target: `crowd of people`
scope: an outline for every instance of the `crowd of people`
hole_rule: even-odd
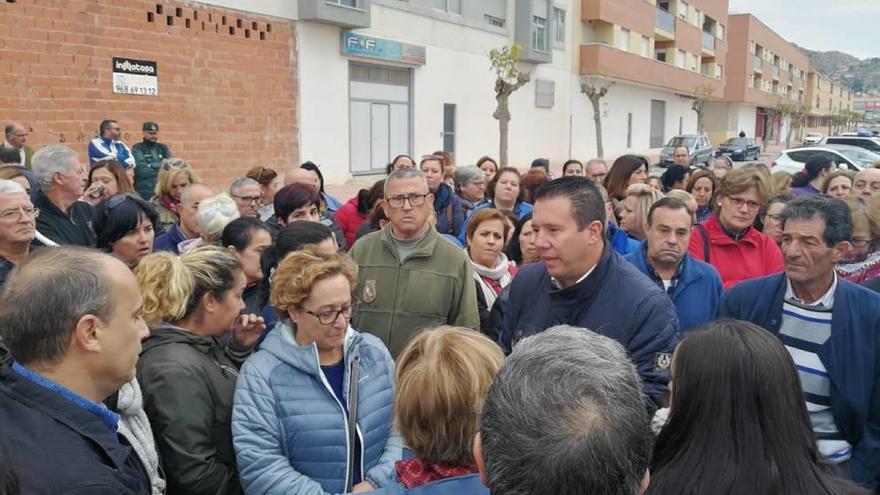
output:
[[[812,157],[794,177],[720,157],[708,168],[695,168],[679,150],[662,176],[653,176],[646,156],[565,161],[557,179],[548,160],[537,158],[525,172],[483,156],[472,165],[456,165],[450,153],[394,157],[383,178],[343,202],[328,193],[318,164],[251,168],[222,190],[201,181],[197,169],[158,140],[159,124],[144,122],[143,141],[128,148],[115,121],[106,120],[88,147],[88,165],[62,143],[30,150],[24,125],[7,124],[0,166],[0,493],[177,494],[621,494],[870,494],[880,486],[880,167],[849,174],[824,157]]]

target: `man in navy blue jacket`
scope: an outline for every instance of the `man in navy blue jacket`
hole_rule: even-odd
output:
[[[646,239],[637,250],[624,257],[670,296],[675,306],[682,333],[713,319],[723,291],[722,281],[716,269],[710,265],[695,259],[688,254],[688,247],[692,229],[692,218],[686,205],[676,198],[667,197],[659,200],[650,208],[647,219],[648,226]]]
[[[841,200],[819,196],[808,196],[792,200],[782,212],[784,273],[743,282],[730,289],[721,300],[718,316],[750,321],[777,335],[791,354],[800,376],[808,413],[816,435],[819,452],[841,473],[868,487],[876,486],[880,478],[880,295],[838,278],[833,267],[848,249],[852,230],[849,209]]]
[[[150,482],[143,464],[123,436],[116,433],[120,417],[101,403],[134,377],[141,339],[149,334],[141,317],[142,301],[135,276],[120,261],[94,250],[65,246],[40,250],[21,263],[7,282],[0,303],[0,337],[14,360],[9,365],[0,365],[0,444],[10,453],[7,466],[18,479],[22,493],[74,493],[102,495],[146,495],[150,493]],[[9,360],[0,355],[0,364]]]
[[[588,329],[615,339],[623,345],[638,368],[646,393],[650,398],[649,411],[663,404],[669,378],[669,367],[679,327],[673,304],[663,291],[628,263],[609,246],[605,237],[606,222],[604,205],[599,190],[593,182],[583,177],[569,176],[552,181],[538,190],[531,224],[536,233],[535,242],[541,262],[522,268],[510,285],[510,296],[499,331],[499,344],[509,353],[516,341],[556,325],[567,324]]]

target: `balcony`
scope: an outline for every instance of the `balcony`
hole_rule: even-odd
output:
[[[708,53],[710,55],[714,55],[716,44],[716,40],[715,36],[711,33],[703,31],[702,34],[702,48],[704,53]]]
[[[696,72],[678,68],[672,65],[651,59],[647,59],[637,54],[625,52],[598,43],[590,43],[580,45],[579,62],[579,75],[600,75],[604,77],[614,79],[652,86],[683,93],[691,94],[698,85],[712,84],[715,96],[719,96],[723,88],[723,83],[715,83],[716,78]]]
[[[753,58],[754,71],[757,72],[763,72],[763,60],[760,55],[754,55]]]
[[[669,12],[659,8],[656,8],[655,21],[655,36],[657,41],[673,41],[675,38],[675,17]]]

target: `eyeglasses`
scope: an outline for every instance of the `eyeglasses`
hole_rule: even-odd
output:
[[[421,194],[411,194],[403,196],[399,196],[391,197],[386,199],[387,203],[393,208],[402,208],[407,200],[410,204],[410,206],[415,207],[423,205],[425,203],[426,197],[431,193],[423,193]]]
[[[778,214],[769,214],[769,213],[764,216],[775,222],[780,222],[782,218],[782,215]]]
[[[355,302],[344,308],[337,310],[328,310],[320,312],[320,313],[307,310],[301,306],[299,308],[301,311],[317,318],[320,324],[327,326],[334,324],[338,319],[341,314],[346,320],[349,320],[354,312],[356,312],[359,305],[359,303]]]
[[[859,248],[864,248],[870,245],[872,241],[871,239],[851,239],[850,242],[854,247]]]
[[[182,170],[188,168],[188,164],[185,160],[179,159],[168,159],[163,162],[162,167],[165,171],[169,171],[173,169],[176,170]]]
[[[747,206],[750,211],[754,211],[760,209],[762,205],[757,202],[737,197],[727,197],[733,207],[737,209],[741,208],[743,205],[747,205]]]
[[[19,208],[7,210],[0,213],[0,220],[7,221],[17,220],[23,214],[28,218],[38,218],[40,211],[38,208],[30,207],[25,208],[20,206]]]
[[[261,197],[262,196],[246,196],[232,195],[232,197],[241,200],[242,202],[249,203],[255,203],[260,201]]]

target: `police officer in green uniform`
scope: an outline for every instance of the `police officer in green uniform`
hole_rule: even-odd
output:
[[[143,141],[136,144],[131,148],[136,164],[134,172],[134,189],[146,200],[150,200],[155,194],[155,187],[159,171],[165,159],[172,157],[171,151],[167,145],[158,142],[158,136],[159,126],[154,122],[144,122],[143,127]]]

